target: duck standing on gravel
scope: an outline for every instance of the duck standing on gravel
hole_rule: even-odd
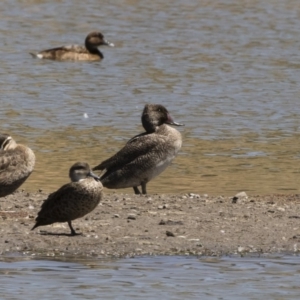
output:
[[[114,47],[114,44],[109,42],[105,40],[103,34],[99,32],[92,32],[88,34],[85,40],[85,46],[73,45],[68,45],[41,51],[37,53],[30,53],[33,57],[41,59],[64,60],[89,61],[98,61],[104,58],[103,54],[99,51],[98,47],[104,45]]]
[[[102,198],[102,193],[103,187],[99,179],[99,177],[92,173],[88,164],[83,162],[77,162],[69,169],[69,176],[72,182],[64,185],[55,192],[49,195],[49,196],[42,205],[40,210],[36,219],[36,223],[32,229],[32,230],[40,226],[49,225],[58,222],[67,222],[71,231],[72,236],[77,235],[77,234],[72,226],[71,221],[84,216],[94,210],[97,206]]]
[[[182,144],[182,140],[180,132],[168,125],[172,125],[181,126],[181,124],[174,122],[167,109],[163,106],[159,104],[147,104],[144,108],[141,119],[143,127],[147,131],[131,138],[122,149],[110,158],[97,165],[93,170],[103,170],[100,179],[104,187],[117,189],[122,188],[133,187],[135,194],[141,194],[138,186],[142,186],[142,194],[146,194],[146,184],[152,179],[164,171],[175,157],[180,149]]]
[[[35,155],[31,149],[21,144],[17,144],[11,136],[7,134],[0,134],[0,197],[4,197],[12,193],[20,187],[30,175],[34,169],[35,161]]]

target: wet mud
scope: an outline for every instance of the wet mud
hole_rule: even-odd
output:
[[[213,256],[237,254],[241,255],[275,253],[298,253],[300,245],[300,195],[286,195],[244,196],[232,197],[203,195],[199,194],[151,194],[144,196],[140,196],[132,194],[106,193],[102,202],[93,212],[80,219],[73,221],[73,228],[82,235],[70,236],[70,230],[67,223],[56,223],[52,225],[44,226],[31,231],[36,216],[43,201],[49,195],[43,192],[29,193],[25,191],[19,191],[11,195],[0,199],[0,254],[14,254],[44,256],[124,257],[129,256],[152,255],[204,255]]]

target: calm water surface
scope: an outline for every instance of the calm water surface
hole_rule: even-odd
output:
[[[2,299],[55,299],[206,299],[299,299],[300,293],[299,282],[300,278],[299,257],[249,258],[206,258],[170,257],[150,257],[146,258],[125,259],[114,261],[88,260],[81,260],[74,262],[23,259],[18,260],[11,258],[2,259],[0,263],[0,291]]]
[[[70,164],[82,159],[94,166],[115,152],[132,136],[142,131],[140,116],[145,103],[162,103],[168,108],[176,121],[185,123],[186,127],[178,129],[182,132],[184,142],[181,153],[169,169],[149,184],[148,192],[190,192],[220,194],[232,194],[243,189],[250,193],[299,192],[299,164],[300,154],[297,146],[299,141],[300,107],[298,100],[300,93],[300,41],[299,37],[300,19],[300,2],[296,0],[276,1],[221,0],[213,1],[199,0],[149,1],[126,0],[110,1],[71,1],[5,0],[0,3],[1,16],[0,21],[0,82],[1,98],[0,102],[1,132],[8,132],[21,142],[29,145],[37,155],[36,169],[23,188],[33,191],[42,188],[46,191],[52,191],[68,180],[67,175]],[[107,39],[115,43],[115,48],[102,47],[105,58],[102,62],[59,62],[35,60],[30,57],[29,52],[70,43],[83,43],[85,36],[92,30],[101,30]]]

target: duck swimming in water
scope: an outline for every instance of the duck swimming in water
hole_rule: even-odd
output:
[[[142,194],[146,194],[146,184],[155,177],[165,170],[170,164],[177,154],[180,149],[182,144],[182,140],[180,132],[168,125],[181,126],[181,124],[174,122],[168,111],[164,106],[157,104],[147,104],[144,108],[141,119],[143,127],[147,131],[131,138],[122,149],[110,158],[97,165],[93,170],[103,170],[100,179],[104,187],[117,189],[122,188],[133,187],[135,194],[141,194],[137,186],[142,186]]]
[[[0,134],[0,197],[4,197],[12,193],[20,187],[30,175],[34,169],[35,161],[35,156],[32,150],[24,145],[18,144],[15,141],[10,135],[6,134]]]
[[[36,223],[32,229],[32,230],[40,226],[49,225],[58,222],[67,222],[71,231],[71,235],[75,235],[77,234],[72,226],[71,221],[84,216],[96,208],[102,198],[102,193],[103,187],[99,179],[99,177],[92,173],[88,164],[83,162],[77,162],[69,169],[69,176],[72,182],[64,185],[55,192],[49,195],[49,196],[42,205],[40,210],[36,219]]]
[[[42,59],[63,60],[91,61],[98,61],[104,58],[103,54],[99,51],[98,47],[104,45],[114,47],[114,44],[111,43],[104,39],[103,33],[97,32],[92,32],[88,34],[85,40],[85,46],[73,45],[63,46],[46,50],[41,51],[37,53],[30,53],[33,57]]]

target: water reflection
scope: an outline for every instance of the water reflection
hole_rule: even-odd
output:
[[[187,125],[183,130],[184,144],[181,155],[165,173],[149,184],[149,192],[192,192],[216,194],[231,194],[244,189],[252,193],[298,192],[299,156],[297,149],[300,107],[298,103],[299,89],[299,45],[298,30],[300,23],[297,13],[300,4],[295,0],[258,2],[223,0],[214,1],[178,0],[167,2],[161,0],[152,2],[122,0],[112,3],[104,1],[99,5],[98,1],[34,1],[5,0],[0,3],[2,15],[0,22],[0,48],[1,130],[10,133],[19,141],[29,144],[35,151],[38,158],[36,171],[23,187],[31,191],[42,188],[50,192],[65,182],[67,169],[75,160],[86,160],[94,165],[122,146],[125,141],[140,131],[140,114],[145,103],[162,102],[177,120]],[[103,49],[105,59],[101,62],[90,63],[58,62],[35,60],[30,57],[29,52],[70,43],[81,43],[87,33],[93,30],[99,30],[117,46],[113,49]]]
[[[1,295],[6,299],[21,299],[25,296],[31,299],[83,299],[99,299],[100,295],[104,299],[223,299],[298,299],[300,291],[299,284],[300,275],[297,257],[282,257],[207,258],[181,257],[156,257],[125,259],[112,261],[77,259],[76,261],[56,261],[21,259],[3,259],[0,263],[1,285]]]

